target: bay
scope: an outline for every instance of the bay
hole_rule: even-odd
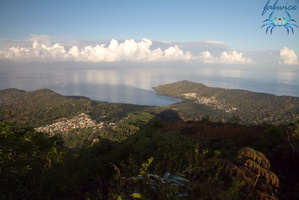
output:
[[[86,96],[94,100],[122,103],[127,103],[145,105],[167,105],[181,101],[180,99],[156,94],[152,88],[159,85],[184,80],[188,80],[204,84],[211,87],[216,87],[232,89],[241,89],[278,95],[299,96],[299,66],[265,65],[247,65],[201,64],[197,62],[161,62],[157,63],[0,63],[0,89],[12,88],[16,88],[28,91],[47,88],[63,95],[79,95]]]

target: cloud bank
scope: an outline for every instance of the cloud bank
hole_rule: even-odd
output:
[[[285,47],[281,50],[280,51],[280,62],[281,64],[290,65],[295,65],[299,64],[299,62],[298,58],[296,54],[293,50],[289,49],[286,47]]]
[[[233,64],[245,64],[252,63],[252,60],[249,58],[245,58],[242,53],[239,53],[235,51],[231,51],[227,52],[227,51],[222,52],[220,56],[218,57],[213,57],[209,51],[204,51],[206,52],[202,52],[199,57],[199,60],[204,63],[214,63]]]
[[[112,39],[109,44],[102,44],[82,46],[76,45],[72,45],[70,46],[59,43],[54,43],[50,42],[48,37],[44,36],[39,36],[37,35],[30,39],[32,46],[14,46],[4,49],[0,49],[0,59],[18,62],[62,62],[66,61],[79,62],[156,62],[179,61],[196,61],[206,63],[218,63],[241,64],[251,63],[252,60],[243,56],[242,52],[232,51],[222,51],[219,57],[212,56],[211,51],[203,51],[197,56],[192,55],[189,51],[184,50],[177,45],[166,46],[163,50],[159,47],[152,49],[153,43],[150,39],[143,39],[139,41],[136,41],[132,39],[123,40],[122,42]],[[218,45],[224,46],[224,43],[216,41],[203,41],[207,44]]]

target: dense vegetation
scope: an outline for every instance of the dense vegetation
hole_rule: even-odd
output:
[[[107,122],[115,122],[127,116],[127,114],[145,110],[151,107],[145,106],[141,106],[129,104],[110,103],[108,102],[94,101],[84,98],[79,99],[71,97],[66,97],[56,93],[48,89],[45,89],[28,92],[16,89],[9,89],[0,91],[0,98],[2,102],[0,105],[0,113],[2,113],[1,117],[12,122],[17,122],[21,124],[36,127],[47,124],[51,124],[56,120],[60,118],[70,118],[82,113],[87,113],[95,119],[98,120],[103,120]]]
[[[121,142],[100,138],[98,142],[91,144],[86,142],[68,147],[68,142],[58,135],[50,136],[36,132],[32,129],[3,122],[0,123],[0,141],[1,145],[0,176],[1,185],[0,192],[1,199],[130,199],[141,196],[153,199],[171,199],[176,195],[183,199],[298,199],[299,195],[298,184],[299,154],[298,150],[299,140],[298,123],[287,127],[259,126],[246,126],[226,123],[196,122],[171,122],[163,123],[154,121],[132,136]],[[82,135],[77,141],[81,141],[86,136]]]
[[[299,128],[299,123],[294,117],[292,123],[248,125],[241,124],[242,116],[229,115],[227,121],[217,119],[219,109],[214,109],[210,106],[197,103],[190,99],[178,104],[162,107],[153,107],[93,101],[89,99],[64,97],[49,90],[26,92],[14,89],[0,91],[0,199],[164,199],[213,199],[217,200],[224,199],[273,199],[294,200],[299,198]],[[91,128],[70,130],[67,134],[50,134],[37,132],[31,127],[35,127],[53,123],[61,118],[71,118],[83,112],[88,113],[95,121],[107,124],[102,129],[95,131]],[[188,90],[179,92],[180,94],[198,92],[190,86],[198,84],[188,82],[178,82],[189,86]],[[295,100],[290,97],[290,102],[296,104]],[[186,119],[199,119],[192,121],[186,121],[182,117]],[[198,112],[204,112],[200,118]]]
[[[155,87],[155,90],[160,94],[172,96],[187,99],[183,94],[194,93],[196,94],[196,98],[172,105],[170,107],[178,110],[183,118],[190,119],[202,118],[204,116],[208,116],[213,119],[218,120],[224,120],[229,121],[233,118],[237,117],[240,123],[248,124],[272,123],[276,124],[293,122],[293,119],[299,118],[299,97],[281,96],[277,96],[269,94],[252,92],[244,90],[240,90],[217,88],[208,87],[202,84],[189,81],[180,81],[175,83],[167,84]],[[215,106],[207,105],[196,103],[197,98],[213,99],[214,97],[217,101],[217,106],[223,109],[215,109]],[[235,110],[227,110],[230,108],[235,108]]]

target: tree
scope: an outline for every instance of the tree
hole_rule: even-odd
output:
[[[62,161],[66,153],[63,147],[62,137],[56,136],[49,137],[41,133],[36,132],[32,128],[24,127],[19,127],[0,121],[0,180],[1,184],[0,193],[4,199],[28,199],[38,185],[42,175],[53,165]]]

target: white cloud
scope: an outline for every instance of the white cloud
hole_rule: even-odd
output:
[[[143,39],[138,42],[132,39],[120,43],[113,38],[107,48],[105,44],[97,45],[93,46],[91,45],[80,48],[77,46],[72,46],[67,50],[63,45],[56,43],[52,45],[44,37],[40,38],[44,42],[42,43],[37,40],[34,40],[31,47],[13,47],[0,51],[0,58],[15,61],[66,61],[89,62],[99,62],[136,61],[144,62],[157,61],[167,61],[190,60],[196,59],[189,52],[185,52],[177,46],[171,46],[163,51],[159,48],[153,50],[150,48],[152,45],[152,41],[148,39]]]
[[[218,58],[218,62],[221,63],[238,64],[236,63],[241,64],[250,63],[253,61],[249,58],[244,58],[242,53],[239,53],[235,51],[231,51],[227,52],[225,51],[221,53],[220,58]]]
[[[182,61],[189,61],[191,60],[206,63],[224,63],[235,64],[251,63],[251,59],[245,57],[244,58],[242,52],[230,51],[225,50],[226,46],[224,43],[217,41],[185,42],[171,42],[167,44],[164,42],[154,41],[156,47],[154,48],[153,42],[149,39],[144,39],[137,41],[132,39],[122,40],[118,40],[112,39],[110,42],[106,41],[100,42],[101,44],[92,45],[90,41],[85,44],[81,42],[65,42],[53,43],[48,35],[31,35],[30,39],[24,40],[23,45],[19,40],[18,43],[12,42],[13,45],[10,46],[6,43],[0,50],[0,59],[19,62],[62,62],[66,61],[77,62],[118,62],[122,61],[129,62],[139,62]],[[191,48],[195,53],[193,55],[187,50]],[[212,56],[212,53],[218,55],[219,57]],[[205,49],[207,50],[195,51],[195,50]],[[199,56],[193,56],[200,52]],[[32,45],[27,45],[29,41]],[[164,46],[160,46],[163,42]]]
[[[284,48],[280,50],[280,62],[281,64],[290,65],[295,65],[299,64],[298,58],[296,54],[293,50],[289,49],[286,47],[284,47]]]
[[[46,46],[48,45],[38,43],[37,41],[33,41],[32,47],[12,47],[7,50],[3,51],[0,51],[0,58],[3,58],[8,60],[17,61],[63,61],[66,53],[66,51],[64,47],[57,43],[51,46]]]
[[[213,57],[209,51],[205,51],[201,53],[200,52],[199,59],[200,61],[204,63],[213,63],[215,62],[215,58]]]
[[[249,58],[245,58],[242,53],[239,53],[235,51],[228,51],[230,52],[225,51],[221,53],[220,57],[213,57],[209,51],[205,51],[205,52],[200,53],[199,58],[200,61],[206,63],[214,63],[233,64],[247,64],[252,63],[252,60]]]
[[[206,40],[203,42],[210,44],[223,45],[225,45],[225,43],[218,41],[210,41]]]
[[[30,41],[46,42],[50,42],[50,38],[52,38],[48,35],[41,35],[31,34],[29,40]]]

